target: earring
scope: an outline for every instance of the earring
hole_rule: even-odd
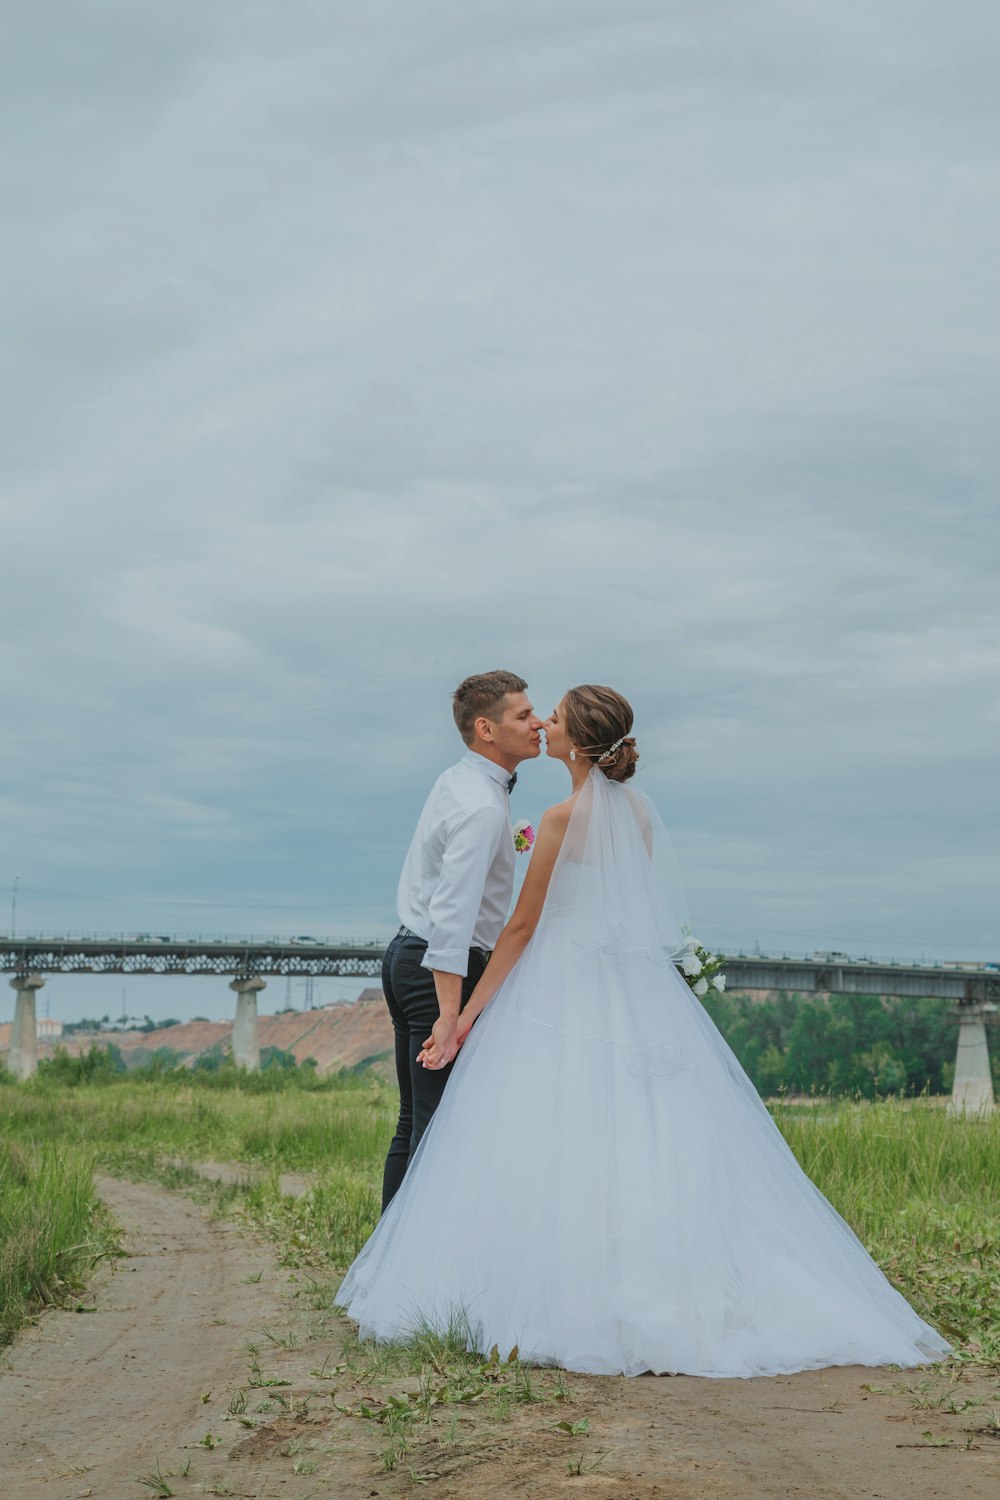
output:
[[[571,749],[569,756],[571,761],[575,762],[577,758],[577,753],[575,749]]]

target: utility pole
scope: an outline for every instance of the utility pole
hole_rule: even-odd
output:
[[[21,876],[16,875],[12,886],[11,907],[11,938],[13,939],[15,935],[16,921],[16,903],[17,887]]]

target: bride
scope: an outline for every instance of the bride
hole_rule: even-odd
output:
[[[910,1366],[945,1357],[950,1347],[889,1284],[852,1231],[803,1173],[746,1075],[673,962],[686,943],[669,899],[669,844],[650,800],[627,785],[637,762],[630,704],[608,687],[571,688],[546,723],[547,754],[566,763],[572,795],[544,815],[517,907],[459,1022],[462,1053],[400,1189],[347,1274],[336,1298],[368,1338],[396,1340],[422,1329],[462,1329],[470,1348],[518,1348],[523,1359],[598,1374],[681,1373],[714,1377],[772,1375],[841,1364]],[[445,1061],[428,1042],[421,1059],[430,1068]]]

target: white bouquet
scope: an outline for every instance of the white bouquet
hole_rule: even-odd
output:
[[[695,937],[689,936],[684,948],[675,958],[675,962],[695,995],[702,999],[711,987],[721,993],[725,989],[726,977],[723,971],[724,959],[708,951]]]

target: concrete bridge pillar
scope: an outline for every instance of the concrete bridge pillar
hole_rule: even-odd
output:
[[[994,1098],[985,1020],[987,1014],[995,1011],[997,1006],[988,1004],[964,1004],[954,1010],[959,1022],[959,1029],[954,1080],[949,1110],[952,1114],[985,1114],[994,1110]]]
[[[36,993],[44,984],[44,979],[38,974],[16,975],[9,982],[16,992],[15,1008],[8,1059],[9,1070],[16,1078],[25,1079],[34,1076],[37,1070],[37,1042]]]
[[[258,993],[266,987],[266,982],[258,976],[238,978],[230,983],[230,988],[237,993],[237,1004],[232,1036],[232,1054],[235,1063],[250,1071],[260,1071],[260,1055],[258,1033]]]

